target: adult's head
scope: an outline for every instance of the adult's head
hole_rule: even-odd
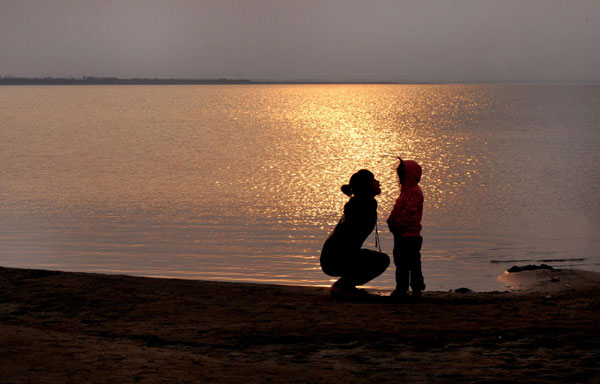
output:
[[[381,192],[380,185],[379,181],[375,179],[373,173],[365,169],[362,169],[355,173],[351,176],[349,184],[346,184],[341,187],[342,192],[349,196],[363,196],[372,197],[380,194]]]

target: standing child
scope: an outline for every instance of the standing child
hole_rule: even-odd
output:
[[[411,160],[402,161],[399,157],[400,161],[397,172],[401,186],[401,193],[395,203],[392,211],[387,221],[390,230],[394,236],[394,244],[393,255],[396,268],[396,288],[391,297],[399,298],[407,296],[409,285],[412,289],[412,295],[416,297],[420,296],[425,287],[421,266],[421,256],[420,252],[423,240],[420,234],[422,228],[421,224],[424,196],[418,184],[421,178],[422,170],[419,164]]]

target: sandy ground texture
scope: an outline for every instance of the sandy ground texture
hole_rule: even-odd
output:
[[[258,285],[0,268],[0,383],[161,383],[166,382],[189,383],[405,383],[600,383],[600,278],[593,272],[561,271],[528,271],[506,278],[517,291],[485,293],[425,292],[422,299],[396,303],[383,301],[351,303],[332,300],[326,288]]]

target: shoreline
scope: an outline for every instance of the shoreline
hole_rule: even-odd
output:
[[[600,86],[600,81],[579,80],[565,81],[462,81],[441,81],[425,82],[421,81],[375,80],[357,80],[339,81],[317,80],[268,80],[224,78],[207,79],[181,78],[128,78],[88,76],[76,77],[20,77],[0,76],[0,86],[48,85],[411,85],[500,85],[523,86]]]
[[[511,274],[513,290],[509,292],[425,292],[422,300],[399,303],[343,303],[330,298],[327,288],[155,278],[10,268],[0,267],[0,355],[1,383],[42,382],[324,382],[423,382],[459,383],[492,382],[599,382],[600,373],[600,273],[572,270],[530,271]]]

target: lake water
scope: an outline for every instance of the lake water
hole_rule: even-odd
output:
[[[384,251],[392,255],[392,238],[384,222],[399,192],[395,171],[396,155],[419,161],[425,171],[421,184],[425,196],[422,262],[428,290],[446,290],[463,287],[479,290],[504,289],[496,277],[512,265],[543,264],[600,271],[600,86],[490,85],[192,85],[188,86],[34,86],[0,87],[0,265],[6,266],[198,279],[326,286],[333,281],[319,270],[319,253],[323,242],[335,225],[348,198],[338,190],[357,169],[369,168],[381,182],[383,193],[379,197],[379,227]],[[393,266],[368,286],[379,289],[394,288]],[[373,236],[364,245],[375,248]]]

